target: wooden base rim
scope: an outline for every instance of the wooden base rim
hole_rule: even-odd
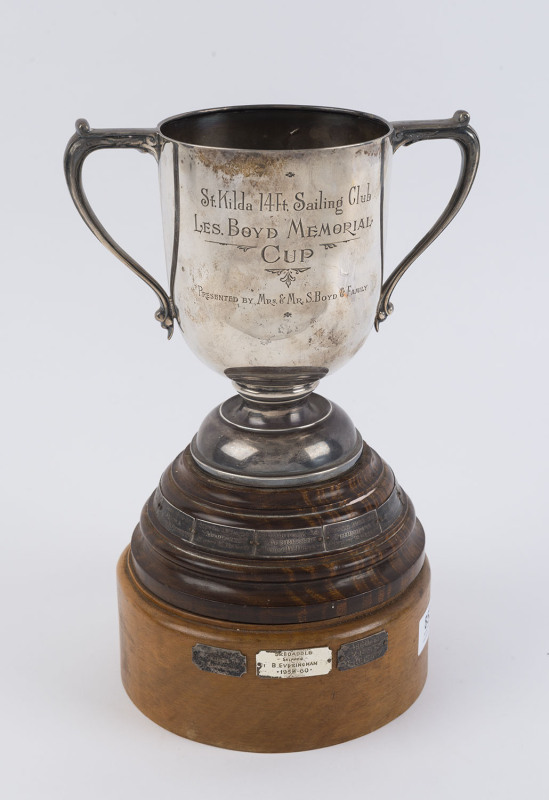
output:
[[[295,624],[243,624],[203,617],[171,606],[148,592],[131,573],[128,547],[122,555],[117,568],[120,621],[122,680],[129,697],[144,714],[164,728],[191,740],[229,749],[253,752],[294,752],[333,745],[367,734],[401,715],[418,697],[426,681],[428,646],[423,640],[425,616],[429,606],[430,572],[427,558],[415,580],[400,595],[375,608],[333,619]]]

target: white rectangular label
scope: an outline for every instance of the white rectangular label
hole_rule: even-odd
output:
[[[321,647],[317,648],[310,648],[289,650],[261,651],[256,655],[256,671],[258,676],[273,678],[289,678],[308,677],[327,674],[332,670],[332,650],[328,647]]]
[[[424,649],[429,637],[430,613],[430,604],[426,610],[419,623],[418,640],[418,657]]]

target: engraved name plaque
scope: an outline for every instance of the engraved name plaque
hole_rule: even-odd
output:
[[[388,646],[388,635],[385,630],[376,634],[342,645],[338,651],[337,666],[340,671],[351,669],[364,665],[380,658],[386,653]]]
[[[192,661],[201,670],[229,676],[240,677],[247,672],[247,663],[246,656],[239,651],[230,650],[201,644],[196,644],[192,649]]]
[[[291,678],[308,677],[328,674],[332,668],[332,650],[328,647],[287,650],[260,651],[256,656],[256,672],[259,677],[274,678]]]

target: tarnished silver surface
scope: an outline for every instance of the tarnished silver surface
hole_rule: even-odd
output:
[[[200,670],[213,673],[235,677],[240,677],[247,672],[247,660],[246,655],[238,651],[226,649],[200,643],[198,643],[192,647],[192,661]]]
[[[231,398],[210,413],[205,419],[191,443],[191,452],[198,465],[215,477],[241,484],[268,487],[311,484],[332,478],[351,468],[362,454],[363,440],[346,413],[339,407],[319,395],[314,394],[288,404],[258,403],[239,396]]]
[[[393,310],[393,306],[390,300],[393,291],[401,277],[411,265],[427,248],[447,226],[457,214],[467,197],[474,181],[478,167],[480,152],[478,137],[473,129],[469,126],[470,116],[466,111],[458,110],[449,120],[436,120],[424,122],[394,122],[392,139],[394,152],[401,146],[406,146],[422,140],[445,139],[454,139],[461,150],[461,166],[459,178],[453,193],[444,211],[428,232],[400,263],[383,284],[376,317],[376,330]]]
[[[320,367],[332,371],[346,362],[359,349],[373,325],[381,289],[383,186],[392,151],[388,124],[367,115],[332,111],[279,108],[205,112],[162,123],[160,133],[169,138],[160,155],[160,176],[165,225],[165,240],[175,305],[186,340],[201,359],[218,371],[251,367]]]
[[[388,635],[386,631],[382,631],[364,638],[343,644],[339,649],[337,653],[337,668],[341,671],[357,668],[380,658],[387,652],[388,646]]]
[[[340,367],[359,350],[371,330],[392,312],[391,295],[400,277],[455,216],[469,192],[478,166],[479,146],[467,113],[459,110],[450,120],[390,123],[373,115],[348,110],[297,106],[247,106],[194,112],[165,120],[154,130],[93,130],[81,119],[65,154],[65,171],[71,195],[83,219],[99,239],[153,289],[162,304],[156,316],[171,336],[176,319],[189,345],[203,361],[231,378],[245,401],[285,405],[305,400],[300,412],[244,412],[246,422],[226,415],[227,405],[210,415],[192,444],[197,463],[215,475],[246,483],[311,482],[329,477],[349,468],[360,453],[360,438],[351,423],[332,410],[322,422],[316,419],[310,394],[321,376]],[[159,163],[163,224],[169,283],[169,294],[110,237],[91,209],[82,186],[82,165],[89,152],[110,147],[133,147],[153,154]],[[393,153],[399,146],[434,138],[454,138],[462,153],[462,170],[448,206],[432,228],[384,282],[383,258],[388,178]],[[277,417],[278,434],[265,421]]]
[[[69,142],[66,149],[64,161],[65,175],[73,201],[82,217],[88,226],[101,242],[118,258],[150,286],[162,304],[154,316],[168,332],[168,339],[173,335],[174,310],[172,300],[156,280],[127,253],[118,244],[104,228],[91,208],[82,185],[82,167],[87,156],[92,152],[99,149],[122,148],[131,148],[150,153],[158,160],[161,147],[158,131],[153,129],[113,129],[91,130],[88,122],[84,118],[76,121],[76,133]]]

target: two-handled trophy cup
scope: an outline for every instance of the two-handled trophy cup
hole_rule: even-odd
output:
[[[390,123],[370,114],[338,109],[291,106],[257,106],[208,110],[169,118],[155,129],[93,130],[81,119],[66,151],[65,168],[72,199],[94,235],[153,289],[161,303],[155,316],[171,337],[176,322],[193,351],[205,362],[231,379],[238,393],[209,413],[189,446],[168,467],[148,502],[118,569],[123,684],[132,700],[151,719],[173,732],[198,741],[233,749],[269,752],[304,750],[338,743],[369,732],[403,713],[419,695],[426,679],[430,580],[422,526],[392,471],[364,441],[345,411],[315,392],[319,379],[344,365],[392,310],[391,295],[400,277],[455,216],[471,188],[478,165],[479,144],[465,111],[448,120]],[[158,160],[169,293],[111,238],[92,211],[81,184],[82,163],[92,150],[132,147],[152,154]],[[385,281],[382,275],[388,177],[394,150],[420,140],[454,138],[462,153],[462,170],[448,206],[430,231]]]

